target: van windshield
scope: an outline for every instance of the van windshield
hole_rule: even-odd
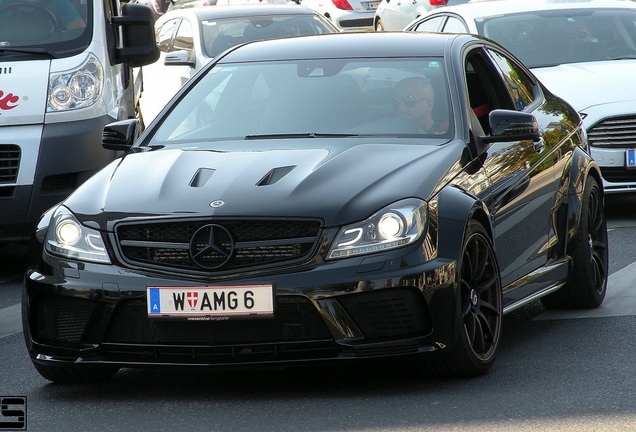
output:
[[[92,16],[93,3],[86,0],[0,0],[0,55],[3,55],[2,48],[7,49],[3,54],[22,55],[29,55],[29,50],[23,48],[38,48],[45,51],[55,57],[63,57],[73,55],[87,47],[91,40]],[[8,48],[21,48],[15,50]]]

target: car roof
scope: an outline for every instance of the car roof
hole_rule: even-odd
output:
[[[206,6],[187,9],[178,9],[167,12],[158,19],[162,22],[172,17],[181,16],[186,16],[195,17],[199,20],[204,20],[224,18],[276,15],[290,15],[294,14],[305,15],[318,15],[318,13],[309,8],[300,5],[292,4],[272,4],[246,5],[224,5]]]
[[[253,42],[243,46],[237,51],[233,51],[223,58],[222,62],[292,59],[349,58],[383,58],[420,57],[425,56],[440,57],[444,55],[444,48],[455,39],[470,40],[483,40],[480,36],[461,34],[427,33],[423,32],[347,32],[341,33],[305,36],[290,38]]]
[[[473,0],[468,3],[445,7],[440,9],[434,9],[425,15],[428,16],[434,13],[447,12],[455,12],[466,17],[485,17],[515,13],[520,12],[550,10],[575,9],[588,8],[596,9],[603,8],[615,8],[636,9],[636,2],[629,0],[495,0],[477,1]]]

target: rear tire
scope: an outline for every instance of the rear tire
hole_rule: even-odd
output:
[[[501,280],[492,242],[483,226],[475,221],[471,221],[466,232],[461,261],[457,304],[455,317],[454,346],[443,349],[439,354],[426,359],[427,370],[437,376],[452,377],[473,377],[485,374],[493,364],[497,353],[501,337],[503,318]]]
[[[573,257],[567,284],[557,291],[540,299],[547,308],[593,308],[602,304],[606,294],[608,271],[608,237],[603,198],[598,182],[590,175],[586,180],[582,203],[580,222],[575,235]]]
[[[50,381],[58,383],[85,383],[106,381],[114,376],[118,372],[119,368],[110,366],[85,365],[79,366],[48,366],[34,361],[33,363],[35,368],[42,377]]]

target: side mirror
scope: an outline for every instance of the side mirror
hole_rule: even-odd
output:
[[[156,39],[154,29],[154,19],[151,8],[144,5],[133,3],[126,3],[122,8],[122,16],[117,16],[113,17],[113,24],[121,28],[122,46],[115,49],[115,63],[122,63],[127,62],[130,67],[138,67],[154,63],[159,57],[159,50],[156,44]]]
[[[138,137],[139,135],[139,123],[137,119],[128,119],[111,123],[105,126],[102,133],[102,147],[109,150],[126,151],[130,149]]]
[[[169,66],[186,66],[195,67],[195,61],[191,60],[188,51],[184,50],[177,50],[179,51],[174,51],[166,54],[164,62],[164,65]]]
[[[532,114],[510,110],[497,109],[489,112],[489,122],[491,135],[482,137],[482,141],[486,143],[496,142],[517,141],[531,139],[537,142],[541,137],[537,120]]]

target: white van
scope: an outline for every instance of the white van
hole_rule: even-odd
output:
[[[45,210],[63,199],[92,174],[119,155],[114,152],[103,149],[101,145],[102,129],[108,123],[138,116],[138,106],[142,88],[140,66],[154,62],[159,56],[155,41],[152,12],[146,6],[134,4],[121,5],[119,0],[37,0],[30,2],[11,0],[0,0],[0,244],[23,243],[29,239],[34,225]]]

